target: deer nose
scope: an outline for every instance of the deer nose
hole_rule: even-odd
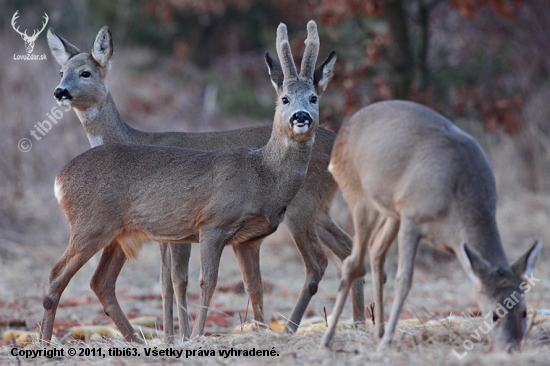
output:
[[[56,88],[54,92],[54,96],[59,100],[60,100],[63,98],[65,98],[71,100],[72,98],[72,97],[67,89],[61,88]]]
[[[297,112],[291,117],[290,123],[291,121],[291,124],[296,124],[301,125],[310,124],[314,121],[313,120],[309,113],[303,111]]]

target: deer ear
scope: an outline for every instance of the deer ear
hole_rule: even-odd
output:
[[[81,52],[78,48],[62,38],[56,34],[52,27],[48,29],[47,36],[47,41],[53,56],[60,65],[63,67],[70,57]]]
[[[332,78],[334,74],[334,69],[337,57],[335,51],[332,51],[324,62],[319,66],[315,69],[314,76],[314,84],[317,90],[317,93],[320,95],[324,92],[328,84]]]
[[[113,45],[111,32],[107,26],[103,26],[98,33],[94,42],[92,50],[92,56],[97,63],[102,67],[107,67],[111,58],[113,54]]]
[[[483,281],[489,277],[492,268],[490,263],[482,257],[480,253],[468,244],[464,243],[462,246],[466,266],[465,269],[470,279],[479,287]]]
[[[275,60],[270,56],[268,52],[266,52],[265,57],[265,61],[268,67],[268,70],[270,75],[271,81],[276,91],[278,91],[282,87],[283,83],[284,77],[281,65]]]
[[[536,240],[532,247],[514,263],[511,266],[512,271],[518,278],[523,279],[523,276],[530,276],[534,271],[537,260],[542,247],[542,243],[538,240]]]

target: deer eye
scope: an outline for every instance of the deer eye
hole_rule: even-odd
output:
[[[492,317],[493,322],[497,322],[499,318],[499,316],[495,313],[497,312],[493,312]]]
[[[91,76],[91,73],[87,71],[83,71],[80,75],[82,77],[87,78]]]
[[[315,104],[317,103],[318,99],[318,97],[316,96],[311,96],[310,99],[310,103]]]
[[[522,313],[522,318],[526,318],[527,317],[527,313],[525,309],[524,309]]]
[[[286,97],[282,97],[281,100],[283,104],[287,104],[289,103],[289,99]]]

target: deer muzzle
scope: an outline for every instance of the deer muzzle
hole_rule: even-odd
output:
[[[61,88],[56,88],[54,92],[54,95],[57,100],[60,101],[63,99],[73,100],[72,99],[72,97],[70,93],[67,89]]]
[[[293,127],[293,130],[298,133],[302,133],[307,132],[311,123],[313,122],[313,119],[309,113],[303,111],[299,111],[292,115],[290,122]]]

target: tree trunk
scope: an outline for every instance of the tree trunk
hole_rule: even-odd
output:
[[[406,99],[409,93],[413,77],[414,59],[411,49],[409,33],[406,14],[403,4],[403,0],[386,0],[384,3],[384,12],[389,26],[392,43],[390,49],[390,62],[392,66],[390,81],[393,91],[394,97],[398,99]]]

